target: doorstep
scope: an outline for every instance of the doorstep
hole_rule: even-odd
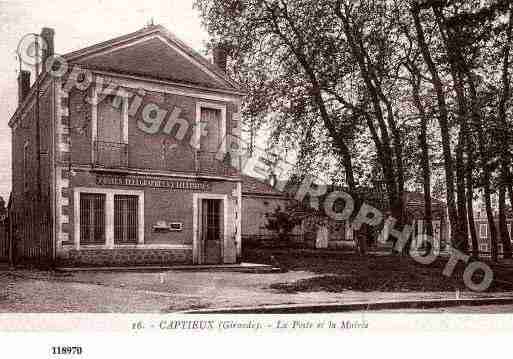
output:
[[[206,265],[182,265],[160,266],[120,266],[98,267],[60,267],[56,268],[56,271],[66,272],[87,271],[218,271],[229,272],[252,273],[273,273],[282,272],[281,268],[274,267],[270,265],[250,263],[242,263],[238,264]]]

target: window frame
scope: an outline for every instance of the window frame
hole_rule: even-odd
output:
[[[481,223],[479,227],[479,234],[481,238],[488,238],[488,224],[484,223]],[[484,232],[484,236],[483,233],[483,231]],[[484,231],[483,230],[484,228]]]
[[[489,247],[487,242],[483,242],[479,243],[479,251],[482,252],[487,252],[489,251]]]
[[[129,92],[122,89],[118,89],[114,91],[106,89],[99,90],[96,86],[92,86],[91,118],[91,163],[94,163],[95,159],[95,143],[98,137],[98,107],[99,103],[98,101],[99,95],[112,96],[121,97],[122,115],[122,144],[128,145],[128,123],[129,99],[130,95]]]
[[[138,231],[139,227],[139,221],[138,214],[140,205],[139,202],[139,196],[131,194],[114,194],[114,244],[116,245],[123,246],[137,244],[139,239],[139,235]],[[119,217],[119,214],[116,213],[116,197],[120,197],[131,198],[135,199],[135,226],[136,230],[135,236],[135,240],[131,240],[123,241],[116,237],[116,231],[117,227],[116,225],[116,221]],[[123,232],[123,237],[128,237],[128,228],[127,224],[124,219],[122,224]]]
[[[106,201],[107,203],[106,195],[102,193],[95,193],[81,192],[79,195],[79,211],[78,215],[79,215],[80,236],[78,239],[81,246],[92,245],[106,245],[106,222],[107,218],[106,209]],[[104,224],[103,233],[103,242],[98,242],[82,241],[82,225],[81,221],[82,217],[82,196],[102,196],[103,202],[103,226]],[[91,216],[91,213],[88,214]]]
[[[136,246],[134,247],[144,246],[144,235],[145,231],[144,212],[144,191],[140,190],[130,190],[103,188],[76,187],[74,190],[74,222],[74,245],[76,250],[85,249],[105,249],[126,248],[130,246]],[[80,193],[106,194],[105,207],[105,244],[101,245],[82,245],[80,242],[81,235],[80,230]],[[116,244],[114,240],[114,195],[131,195],[138,196],[138,210],[137,216],[138,220],[137,233],[137,244]]]
[[[226,104],[223,104],[212,102],[197,101],[196,104],[195,132],[195,142],[193,146],[197,151],[201,151],[201,136],[202,132],[201,123],[201,111],[203,108],[207,109],[220,110],[220,148],[216,152],[220,154],[225,154],[227,151],[227,108]]]

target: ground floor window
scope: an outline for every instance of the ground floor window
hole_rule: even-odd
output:
[[[105,194],[98,194],[80,193],[80,244],[105,244]]]
[[[138,240],[138,196],[130,195],[114,195],[114,240],[115,244],[136,244]]]
[[[144,192],[132,190],[101,188],[75,187],[74,192],[74,214],[73,218],[74,234],[74,243],[77,250],[82,246],[98,246],[104,248],[113,248],[126,245],[143,245],[145,224],[144,217]]]

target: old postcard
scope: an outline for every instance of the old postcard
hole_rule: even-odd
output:
[[[508,0],[230,0],[69,2],[0,1],[1,27],[0,102],[4,109],[0,129],[0,331],[7,338],[14,333],[90,333],[155,334],[191,338],[198,335],[308,334],[336,335],[374,333],[510,332],[513,328],[513,103],[511,93],[513,73],[513,4]],[[99,357],[83,340],[46,341],[41,357]]]

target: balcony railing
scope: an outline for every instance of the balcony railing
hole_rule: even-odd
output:
[[[233,154],[220,154],[216,152],[193,151],[194,170],[196,174],[213,176],[234,177],[240,176],[241,168],[241,158]],[[95,167],[114,168],[128,168],[128,144],[124,143],[118,143],[102,141],[94,141],[94,159],[93,164]]]
[[[119,143],[100,141],[95,141],[94,146],[94,165],[99,167],[114,168],[124,168],[128,167],[128,145],[124,143]]]
[[[220,154],[216,152],[195,151],[195,163],[196,173],[204,175],[213,175],[231,177],[235,177],[239,176],[241,167],[240,162],[240,157],[236,157],[232,154]]]

